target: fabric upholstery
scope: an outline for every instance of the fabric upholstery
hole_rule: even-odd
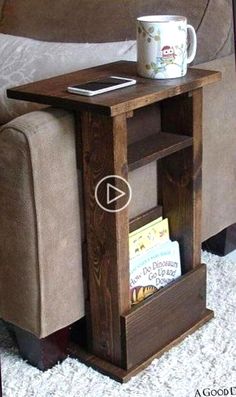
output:
[[[235,57],[232,55],[223,58],[199,65],[199,67],[211,70],[218,70],[222,72],[222,81],[210,86],[204,88],[203,109],[203,198],[202,202],[203,208],[202,242],[230,225],[236,223],[236,156],[235,152],[236,142],[236,120],[235,116],[236,104],[236,86]]]
[[[193,64],[197,64],[205,62],[229,55],[234,51],[233,19],[232,14],[232,0],[209,0],[200,24],[197,30],[198,45],[197,54]],[[196,5],[198,5],[198,1],[195,1]]]
[[[231,0],[130,0],[39,0],[16,0],[6,0],[0,24],[0,32],[48,41],[67,42],[91,42],[89,43],[129,40],[135,39],[135,21],[138,16],[157,14],[171,14],[186,15],[189,21],[197,29],[199,38],[198,62],[207,61],[213,59],[223,51],[223,55],[228,55],[232,49],[232,7]]]
[[[39,108],[39,105],[17,100],[8,99],[6,95],[6,89],[15,86],[65,73],[123,59],[128,60],[136,60],[136,43],[131,41],[112,43],[89,44],[49,43],[8,35],[0,34],[0,124],[3,124],[11,120],[20,115]]]
[[[75,153],[74,120],[72,115],[62,110],[50,110],[33,112],[19,118],[4,126],[0,131],[0,272],[0,313],[4,320],[11,322],[41,337],[45,336],[79,319],[84,313],[81,248],[77,175]]]
[[[4,33],[39,39],[46,41],[73,42],[103,42],[135,39],[135,19],[141,15],[146,15],[168,13],[185,15],[186,11],[186,0],[96,0],[33,0],[29,1],[25,0],[6,0],[3,9],[0,30]],[[188,11],[191,22],[196,26],[200,23],[203,14],[208,2],[207,0],[187,0],[189,4]]]
[[[197,2],[188,0],[188,5],[186,13],[186,0],[173,1],[169,0],[152,0],[148,2],[141,0],[125,0],[107,3],[110,0],[72,1],[68,2],[64,0],[50,0],[50,7],[46,7],[48,0],[36,1],[34,8],[32,2],[21,0],[16,2],[6,0],[2,9],[2,16],[0,24],[0,31],[7,33],[32,36],[32,32],[36,29],[35,37],[42,39],[68,41],[90,41],[90,44],[44,42],[0,33],[0,124],[6,123],[20,115],[42,107],[38,105],[21,101],[15,101],[6,97],[6,89],[10,87],[24,84],[33,81],[97,65],[119,60],[136,60],[136,41],[119,41],[129,38],[135,38],[135,18],[141,14],[156,12],[161,13],[175,13],[189,15],[189,21],[197,28],[198,42],[198,49],[194,64],[205,62],[232,53],[232,6],[229,0],[216,0],[212,1],[202,0]],[[99,17],[105,18],[107,22],[99,23]],[[104,11],[99,14],[93,11],[100,8]],[[53,31],[57,32],[57,36],[50,35]],[[56,6],[57,13],[51,14]],[[104,43],[94,44],[97,40]],[[117,39],[119,42],[108,43]],[[69,34],[75,35],[73,40]],[[73,20],[76,25],[73,29]],[[121,25],[125,23],[126,29]],[[50,25],[50,29],[44,29]],[[27,29],[24,33],[21,29]]]

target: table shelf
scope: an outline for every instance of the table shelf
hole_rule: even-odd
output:
[[[193,139],[191,136],[169,133],[164,132],[160,132],[147,137],[132,144],[128,146],[128,162],[129,172],[143,166],[153,161],[159,160],[178,151],[188,147],[193,144]]]
[[[126,369],[129,370],[139,364],[145,359],[162,349],[171,341],[195,324],[206,310],[206,265],[199,265],[194,269],[176,279],[139,304],[132,307],[130,311],[121,316],[121,329],[122,335],[125,335],[123,342],[126,351],[125,362]],[[134,348],[138,345],[138,349]]]

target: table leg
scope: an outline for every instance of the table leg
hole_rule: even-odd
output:
[[[86,240],[87,244],[88,283],[88,301],[86,305],[87,309],[89,350],[94,354],[109,361],[114,364],[122,366],[123,357],[120,333],[120,315],[130,308],[129,289],[129,263],[128,242],[129,224],[127,207],[119,212],[108,212],[100,207],[95,199],[95,190],[97,185],[101,180],[109,175],[117,175],[127,180],[128,176],[127,157],[127,136],[126,115],[120,115],[113,118],[95,113],[85,112],[81,116],[83,163],[83,174]],[[105,205],[106,198],[105,183],[99,196]],[[117,200],[110,205],[116,210]],[[117,182],[114,178],[114,186]]]
[[[172,239],[176,239],[180,244],[182,267],[185,273],[201,263],[201,213],[202,171],[202,88],[193,91],[193,92],[168,99],[162,102],[162,130],[168,132],[172,132],[176,134],[185,134],[193,137],[193,146],[178,152],[164,159],[159,162],[159,193],[160,203],[164,209],[164,215],[169,218]]]

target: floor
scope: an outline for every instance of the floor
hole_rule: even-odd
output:
[[[191,397],[209,395],[223,395],[216,392],[223,390],[229,391],[226,395],[230,395],[230,388],[236,387],[236,255],[236,251],[229,256],[221,258],[207,253],[203,253],[202,261],[207,264],[208,272],[208,285],[207,306],[215,311],[215,318],[177,346],[166,353],[159,359],[154,360],[150,366],[132,379],[126,384],[122,385],[85,366],[75,359],[69,358],[62,363],[43,373],[29,365],[20,358],[16,349],[3,327],[0,326],[0,348],[2,364],[4,397],[118,397]]]
[[[227,255],[225,257],[226,260],[230,260],[235,262],[236,264],[236,250],[233,251]]]

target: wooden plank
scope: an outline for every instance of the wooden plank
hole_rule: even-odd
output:
[[[131,368],[141,363],[158,351],[162,349],[190,328],[200,320],[206,309],[206,269],[205,265],[199,265],[196,269],[191,271],[158,292],[132,309],[125,315],[121,315],[121,329],[123,337],[123,341],[127,356],[127,369]]]
[[[160,133],[152,135],[132,144],[128,146],[128,163],[129,171],[136,169],[145,165],[153,161],[158,160],[187,147],[191,146],[193,142],[192,138],[185,135],[175,134],[160,132]]]
[[[188,336],[192,334],[209,321],[214,317],[213,311],[207,309],[197,323],[192,326],[185,332],[175,339],[162,349],[156,352],[146,360],[140,364],[128,370],[125,370],[114,365],[91,354],[79,346],[75,344],[71,344],[69,347],[69,353],[71,357],[76,358],[81,362],[91,367],[105,375],[106,375],[119,382],[124,383],[130,380],[134,376],[151,364],[153,360],[159,358],[173,347],[177,345],[181,342]]]
[[[207,309],[203,315],[198,322],[181,335],[171,342],[161,350],[155,353],[142,363],[128,370],[125,370],[116,366],[89,353],[78,345],[70,344],[69,351],[71,357],[79,359],[83,363],[106,375],[119,382],[124,383],[130,380],[134,376],[151,364],[153,360],[162,356],[166,352],[184,340],[185,338],[193,333],[214,317],[213,311]]]
[[[134,232],[132,231],[136,230],[150,222],[151,222],[158,218],[162,216],[162,207],[160,206],[156,206],[158,207],[153,208],[130,220],[129,225],[129,232]]]
[[[169,219],[171,239],[176,239],[180,243],[180,248],[182,268],[184,273],[200,263],[201,231],[201,187],[202,165],[202,89],[198,89],[193,91],[191,95],[184,95],[163,101],[162,106],[162,127],[165,131],[182,134],[183,128],[193,139],[193,146],[185,149],[159,161],[158,166],[158,182],[159,204],[163,206],[163,215]]]
[[[89,307],[87,307],[87,313],[90,330],[88,339],[90,343],[90,351],[99,356],[117,365],[121,365],[122,357],[120,335],[120,315],[130,307],[129,284],[129,259],[128,242],[129,224],[127,208],[117,212],[107,212],[99,206],[95,199],[95,189],[100,180],[109,175],[117,175],[127,179],[128,174],[127,159],[127,142],[126,117],[122,115],[113,119],[96,114],[82,113],[83,170],[85,215],[87,242],[88,282],[89,296]],[[106,196],[106,184],[100,188],[100,199],[105,206]],[[120,201],[113,201],[110,208],[116,210]]]
[[[181,94],[220,80],[221,74],[217,72],[198,69],[189,69],[187,75],[178,79],[156,80],[142,78],[137,76],[136,67],[136,62],[121,61],[110,64],[83,70],[32,83],[12,89],[7,89],[7,94],[9,98],[19,99],[46,104],[67,109],[86,110],[91,110],[113,116],[131,111],[164,99],[170,97]],[[101,95],[89,97],[68,93],[67,86],[89,81],[103,77],[106,77],[110,75],[119,75],[137,79],[136,85]]]

